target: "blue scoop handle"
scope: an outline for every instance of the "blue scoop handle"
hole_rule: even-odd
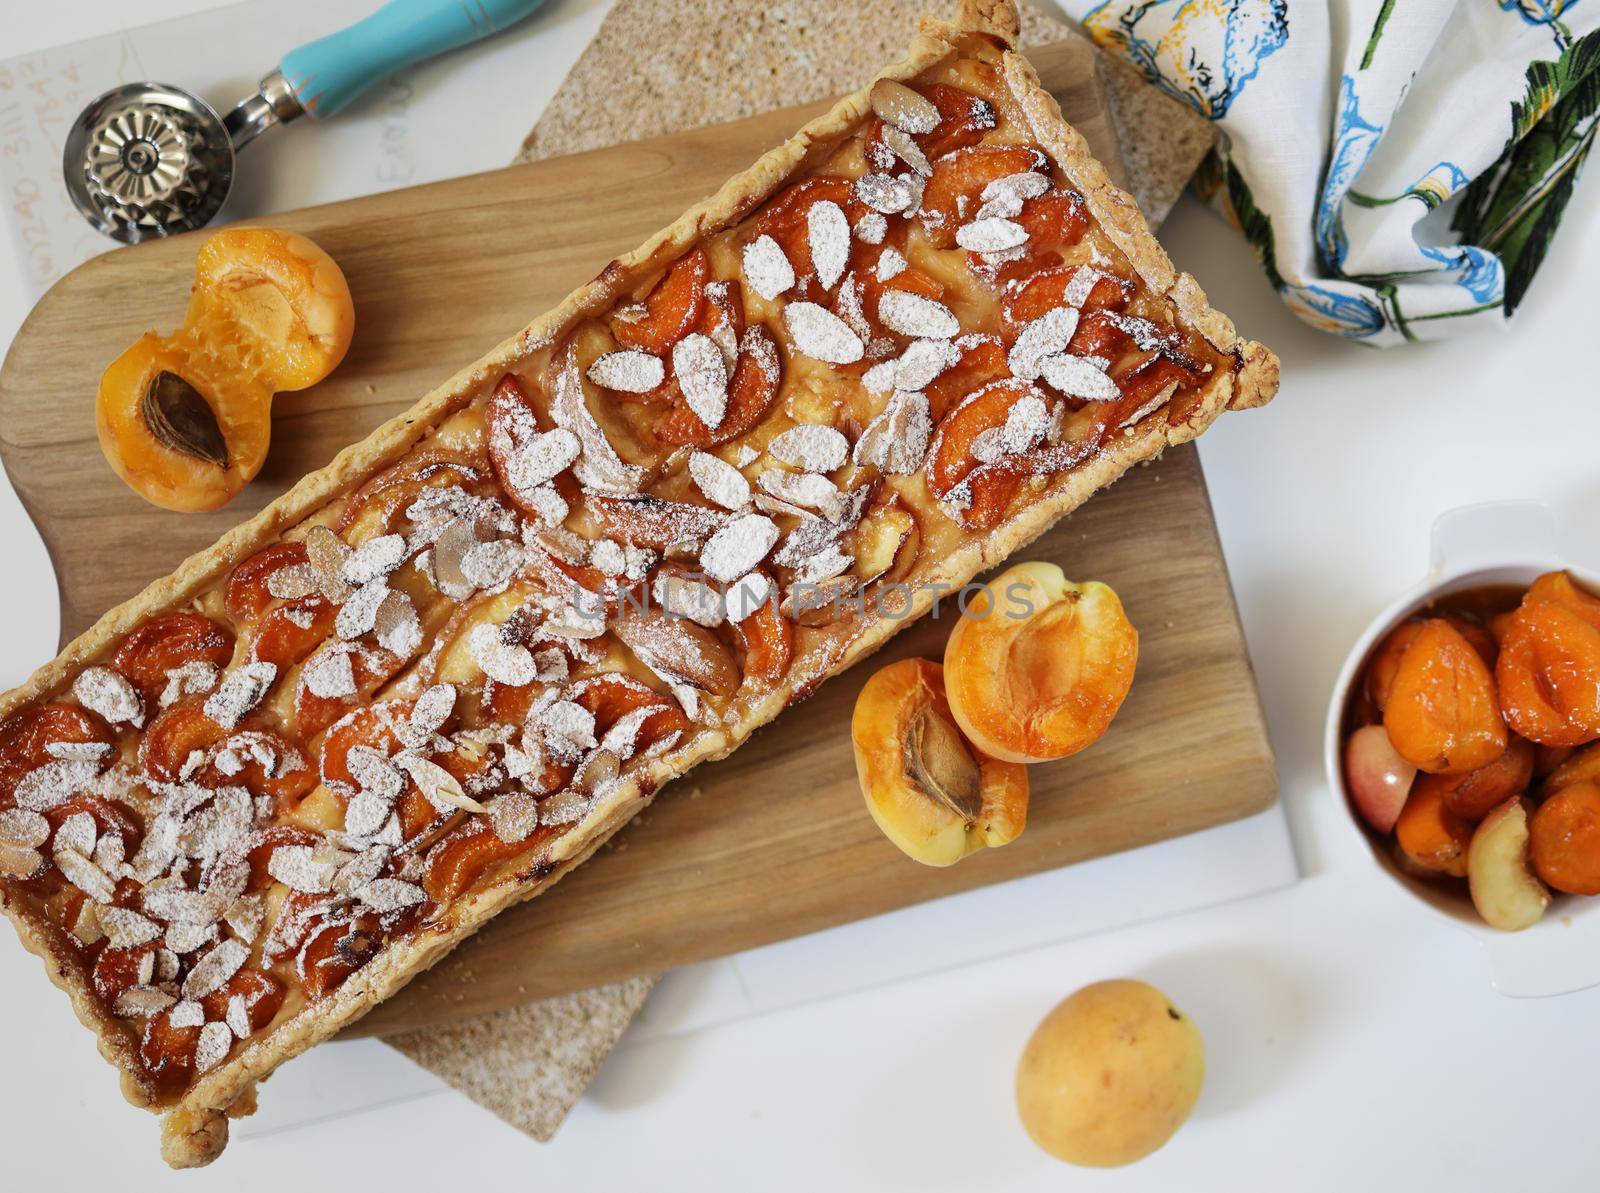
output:
[[[391,0],[383,8],[347,28],[291,51],[282,60],[279,69],[307,114],[323,119],[334,115],[374,83],[425,60],[502,32],[536,10],[544,0]]]

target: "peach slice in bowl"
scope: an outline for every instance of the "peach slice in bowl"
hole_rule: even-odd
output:
[[[1481,656],[1495,652],[1495,618],[1459,618],[1454,610],[1484,594],[1521,592],[1542,576],[1563,572],[1589,593],[1600,593],[1600,572],[1576,565],[1562,554],[1551,511],[1539,501],[1513,501],[1463,507],[1440,516],[1432,531],[1431,565],[1425,578],[1381,611],[1353,646],[1334,686],[1325,727],[1324,756],[1329,784],[1342,803],[1351,841],[1407,903],[1458,926],[1481,942],[1494,988],[1511,997],[1544,997],[1600,985],[1600,901],[1552,891],[1540,877],[1533,846],[1537,801],[1564,771],[1550,759],[1561,756],[1516,738],[1489,765],[1477,766],[1482,739],[1504,731],[1495,724],[1500,713],[1472,696],[1494,668]],[[1414,695],[1418,658],[1407,653],[1423,631],[1428,630],[1424,645],[1451,691],[1464,694],[1439,720],[1422,724],[1439,706]],[[1563,765],[1575,780],[1589,779],[1581,751]],[[1431,733],[1450,744],[1443,752],[1420,749]],[[1416,707],[1390,713],[1397,692]],[[1469,745],[1465,761],[1454,751]]]

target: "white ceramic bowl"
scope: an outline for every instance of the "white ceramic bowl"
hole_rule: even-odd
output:
[[[1600,899],[1558,895],[1542,922],[1521,932],[1502,932],[1485,925],[1465,896],[1406,874],[1368,831],[1351,804],[1344,782],[1342,758],[1344,716],[1352,689],[1373,646],[1398,623],[1444,594],[1495,584],[1525,585],[1544,572],[1565,569],[1592,591],[1600,592],[1600,574],[1564,558],[1558,547],[1554,522],[1547,507],[1538,502],[1516,501],[1466,507],[1443,514],[1432,528],[1431,565],[1425,578],[1376,616],[1350,651],[1334,688],[1325,728],[1325,761],[1329,782],[1341,805],[1341,814],[1365,853],[1407,902],[1463,929],[1483,946],[1494,988],[1511,997],[1539,997],[1565,993],[1600,984]]]

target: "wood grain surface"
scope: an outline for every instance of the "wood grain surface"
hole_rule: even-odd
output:
[[[1078,758],[1034,768],[1032,826],[1018,843],[939,871],[904,860],[874,829],[857,792],[847,728],[853,698],[877,661],[831,682],[728,759],[690,773],[570,879],[525,908],[511,911],[359,1026],[364,1033],[395,1033],[714,956],[1221,823],[1269,806],[1276,794],[1273,761],[1196,454],[1191,446],[1127,477],[1027,552],[1117,587],[1142,635],[1142,657],[1134,691],[1108,738]],[[65,638],[226,530],[565,294],[782,139],[822,104],[690,132],[276,216],[270,222],[311,235],[342,264],[355,297],[359,324],[349,357],[331,379],[304,393],[279,396],[266,470],[232,505],[211,515],[178,515],[149,507],[112,475],[100,455],[93,428],[92,399],[103,366],[146,328],[173,328],[183,315],[198,240],[193,235],[114,251],[81,267],[52,288],[28,317],[0,371],[0,453],[57,566]],[[1118,178],[1121,166],[1084,42],[1071,41],[1029,51],[1046,84]],[[940,654],[952,610],[896,637],[880,658]]]

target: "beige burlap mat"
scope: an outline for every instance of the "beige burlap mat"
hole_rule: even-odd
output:
[[[848,92],[900,55],[922,13],[955,7],[938,0],[619,0],[527,138],[516,160],[531,161],[718,123]],[[387,1042],[501,1118],[540,1141],[550,1140],[647,997],[656,979],[644,977],[391,1038]],[[1153,224],[1165,217],[1211,142],[1210,128],[1183,106],[1144,84],[1130,69],[1103,58],[1101,75],[1129,175],[1130,188]],[[1023,3],[1024,44],[1040,44],[1069,36],[1068,26]]]

